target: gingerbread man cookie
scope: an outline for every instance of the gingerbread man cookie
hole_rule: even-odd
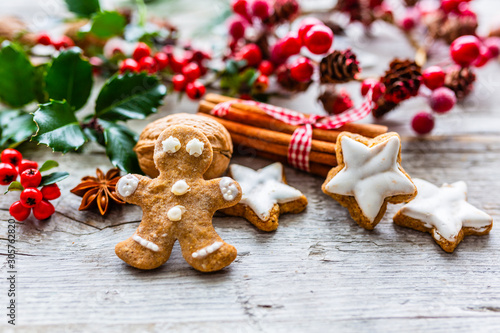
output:
[[[395,133],[387,133],[371,139],[347,132],[342,132],[337,139],[336,154],[338,165],[330,171],[322,187],[323,192],[331,197],[348,209],[352,218],[362,227],[372,231],[385,214],[387,203],[398,203],[407,202],[416,196],[417,191],[415,186],[408,175],[401,166],[401,145],[399,135]]]
[[[236,180],[241,186],[243,193],[242,199],[237,205],[223,210],[223,212],[229,215],[244,217],[259,229],[265,231],[272,231],[277,229],[279,215],[283,213],[298,213],[304,210],[307,205],[307,199],[300,191],[286,184],[285,174],[282,163],[274,163],[266,167],[256,171],[250,168],[234,164],[230,165],[230,176]]]
[[[211,163],[213,154],[212,148],[206,136],[198,130],[187,126],[178,125],[169,127],[162,132],[156,142],[154,153],[154,161],[160,173],[157,178],[152,179],[139,175],[127,175],[121,178],[117,185],[117,193],[124,201],[141,206],[143,213],[142,222],[132,237],[116,245],[115,251],[118,257],[132,266],[142,269],[154,269],[167,261],[171,253],[175,241],[179,240],[183,256],[188,263],[199,271],[207,272],[219,270],[230,264],[236,258],[237,250],[222,240],[212,226],[212,218],[215,211],[235,205],[241,198],[241,188],[236,182],[227,177],[204,181],[203,175]]]
[[[461,181],[451,184],[445,184],[440,188],[426,181],[419,179],[414,179],[418,192],[416,198],[399,210],[393,219],[396,224],[402,226],[425,232],[429,232],[445,252],[453,252],[465,235],[484,235],[489,233],[492,227],[492,217],[468,203],[466,199],[467,186],[465,182]]]

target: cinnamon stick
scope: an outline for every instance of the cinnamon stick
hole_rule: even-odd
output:
[[[309,169],[311,174],[314,174],[322,177],[326,177],[328,173],[332,168],[332,166],[327,165],[319,163],[311,162],[309,164]],[[287,164],[287,158],[282,156],[276,155],[262,151],[256,150],[256,155],[266,159],[272,160],[283,163],[283,164]]]
[[[292,135],[257,127],[251,126],[217,117],[201,113],[200,115],[216,120],[224,126],[228,131],[259,139],[265,141],[288,146],[291,141]],[[311,142],[311,150],[326,153],[335,154],[335,148],[336,144],[332,143],[313,139]]]

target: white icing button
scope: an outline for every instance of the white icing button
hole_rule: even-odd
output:
[[[167,214],[168,219],[175,222],[176,221],[180,221],[182,217],[182,215],[185,211],[185,209],[183,206],[179,205],[175,206],[168,211]]]
[[[116,187],[119,194],[124,197],[127,197],[133,194],[137,188],[139,183],[139,179],[131,174],[128,174],[122,177],[119,180]]]
[[[204,148],[204,143],[201,141],[195,138],[195,139],[190,140],[186,146],[186,149],[189,154],[195,156],[195,157],[199,157],[202,153]]]
[[[239,193],[239,191],[236,185],[235,184],[234,180],[229,177],[224,177],[220,180],[219,184],[222,195],[223,193],[223,198],[227,201],[229,201],[234,200]]]
[[[172,136],[170,136],[170,137],[163,141],[162,143],[163,147],[163,151],[169,153],[174,153],[178,151],[180,149],[181,145],[180,141],[176,138]]]
[[[175,195],[182,195],[188,192],[190,188],[190,187],[186,182],[185,180],[178,180],[172,187],[171,192]]]

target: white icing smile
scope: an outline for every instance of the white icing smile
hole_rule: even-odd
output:
[[[414,179],[414,182],[418,189],[418,193],[414,200],[404,206],[400,212],[406,216],[410,217],[423,222],[427,228],[434,228],[433,236],[438,240],[442,237],[450,241],[454,241],[463,227],[472,228],[479,232],[488,228],[492,223],[492,218],[484,212],[476,208],[466,201],[467,186],[465,182],[461,181],[450,184],[445,184],[440,188],[426,181],[419,179]]]
[[[132,238],[135,241],[144,247],[145,247],[155,252],[158,252],[159,250],[159,246],[154,243],[143,238],[137,235],[133,235]]]
[[[239,191],[234,181],[229,177],[222,177],[222,178],[219,183],[220,189],[223,195],[223,198],[227,201],[229,201],[234,200],[239,193]]]
[[[197,251],[193,253],[192,252],[192,257],[195,258],[201,259],[218,250],[223,244],[223,242],[214,242],[214,243]]]
[[[188,192],[190,188],[190,187],[186,182],[185,180],[178,180],[172,187],[171,192],[175,195],[179,196],[184,194]]]
[[[129,174],[126,175],[122,177],[121,177],[116,186],[118,192],[121,196],[126,197],[127,197],[133,194],[137,188],[139,183],[139,179],[133,175]]]
[[[195,138],[195,139],[190,140],[186,146],[186,151],[191,155],[198,157],[202,154],[204,147],[204,143],[201,141]]]
[[[175,221],[173,222],[179,221],[182,219],[182,215],[186,210],[184,206],[178,205],[173,207],[167,212],[167,216],[170,221]]]
[[[399,163],[396,161],[399,154],[400,145],[400,141],[398,137],[391,137],[386,141],[378,144],[370,148],[363,144],[343,135],[341,143],[345,167],[334,176],[325,187],[328,192],[341,195],[354,196],[364,215],[373,223],[382,206],[385,198],[396,195],[411,194],[415,192],[415,186],[399,168]]]
[[[163,141],[162,143],[163,147],[163,151],[169,153],[174,153],[176,152],[180,149],[181,145],[180,140],[172,136],[170,136],[170,137]]]

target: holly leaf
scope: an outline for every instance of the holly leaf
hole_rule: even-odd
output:
[[[34,67],[34,92],[36,100],[40,103],[44,103],[48,102],[49,97],[47,91],[46,92],[45,76],[49,67],[50,66],[46,63]]]
[[[43,163],[43,164],[39,169],[40,172],[48,171],[49,170],[58,166],[59,166],[58,162],[57,162],[53,160],[48,160]]]
[[[0,114],[0,127],[1,129],[0,146],[5,146],[8,142],[11,148],[26,140],[36,132],[37,128],[32,115],[27,113],[20,110],[10,110],[8,111],[2,111]]]
[[[150,76],[144,73],[137,74],[135,73],[128,73],[121,75],[116,74],[107,81],[101,90],[96,101],[95,113],[98,118],[111,121],[135,119],[144,119],[149,115],[156,112],[158,107],[162,102],[163,97],[166,95],[166,87],[154,76]]]
[[[93,83],[92,70],[92,66],[88,61],[83,59],[79,48],[71,48],[60,53],[54,60],[45,77],[46,89],[51,99],[60,100],[65,100],[76,110],[80,109],[86,102],[90,94]]]
[[[118,36],[123,34],[124,29],[126,25],[126,19],[122,15],[115,11],[106,11],[97,13],[93,16],[92,21],[89,32],[102,39],[107,39],[114,36]]]
[[[48,103],[40,104],[38,109],[34,114],[34,120],[38,126],[38,130],[33,139],[40,143],[45,144],[53,149],[53,151],[57,151],[65,153],[72,150],[76,150],[82,146],[87,140],[81,128],[79,123],[74,114],[69,104],[65,101],[58,101],[52,100]]]
[[[42,176],[41,182],[39,186],[44,186],[53,184],[61,181],[65,179],[69,176],[69,173],[67,172],[55,172],[48,175]]]
[[[8,41],[4,41],[1,46],[0,55],[0,101],[1,101],[13,107],[19,107],[29,103],[35,99],[34,88],[34,68],[22,47],[14,43]]]
[[[13,181],[9,186],[5,192],[3,193],[6,194],[10,191],[22,191],[25,189],[19,181]]]
[[[105,128],[104,135],[106,149],[106,153],[113,165],[126,172],[131,173],[142,173],[138,161],[137,156],[133,149],[138,139],[138,135],[127,128],[123,126],[107,122],[102,124]]]
[[[100,10],[99,0],[65,0],[68,10],[76,14],[81,17],[89,17],[96,12]]]

